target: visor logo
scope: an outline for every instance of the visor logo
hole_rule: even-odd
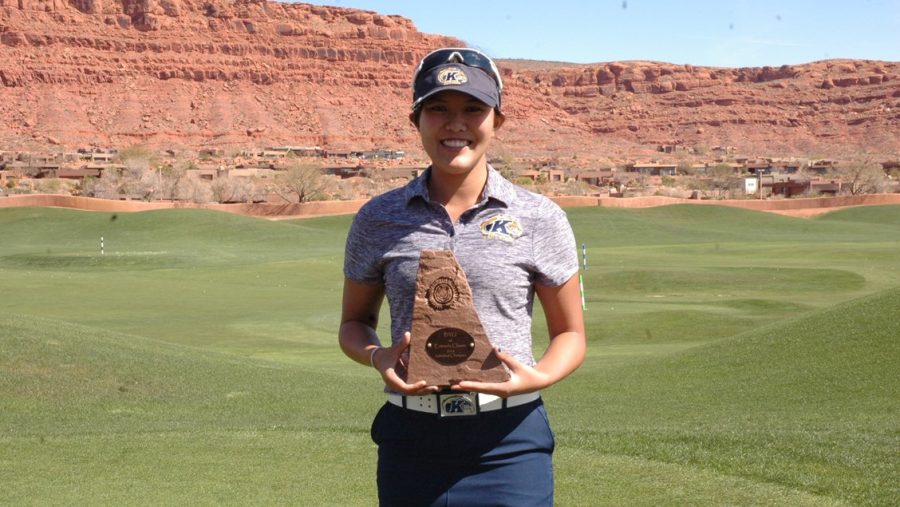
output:
[[[449,67],[451,68],[444,69],[439,72],[437,76],[437,81],[442,85],[461,85],[466,83],[468,79],[462,69],[455,67]]]

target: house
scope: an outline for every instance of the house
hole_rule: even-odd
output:
[[[829,195],[834,196],[840,193],[842,186],[842,181],[832,180],[814,179],[809,182],[809,191],[814,194],[821,195]]]
[[[836,164],[834,160],[813,160],[815,161],[810,161],[807,170],[813,174],[824,175],[833,170]]]
[[[376,169],[368,168],[364,170],[366,175],[373,180],[392,180],[397,179],[412,180],[423,170],[417,166],[410,166],[408,167],[403,167],[381,168]]]
[[[105,172],[110,171],[121,175],[125,170],[125,166],[118,164],[106,164],[88,163],[81,166],[82,169],[93,170],[98,170],[101,178]]]
[[[356,151],[351,153],[351,157],[369,160],[400,160],[404,158],[405,152],[401,150],[379,149],[374,150]]]
[[[184,172],[189,177],[207,181],[212,181],[216,179],[219,175],[219,171],[216,169],[191,169]]]
[[[274,178],[275,172],[273,169],[267,168],[245,168],[241,167],[239,168],[234,168],[226,171],[227,175],[231,177],[258,178]]]
[[[795,180],[791,178],[788,178],[784,180],[773,181],[770,183],[763,183],[763,187],[770,187],[772,195],[782,195],[789,198],[790,197],[800,195],[808,191],[810,187],[810,182],[803,180]]]
[[[324,153],[325,158],[333,158],[346,159],[353,158],[353,152],[350,150],[326,150]]]
[[[317,146],[286,146],[282,147],[289,153],[299,157],[322,157],[324,153],[321,147]]]
[[[794,174],[798,173],[800,169],[804,165],[801,161],[787,160],[774,160],[772,163],[773,168],[783,173],[788,174]]]
[[[629,173],[619,172],[614,169],[600,169],[602,170],[585,171],[575,175],[576,181],[582,181],[594,186],[603,187],[617,187],[623,185],[628,185],[644,176],[637,173]]]
[[[329,175],[337,176],[343,179],[354,177],[359,177],[364,175],[364,168],[361,166],[333,166],[329,167],[324,167],[322,170],[324,174]]]
[[[32,167],[27,167],[25,170],[25,175],[30,178],[37,179],[52,178],[56,177],[59,166],[58,165],[54,166]]]
[[[289,145],[285,146],[268,147],[264,150],[271,152],[282,152],[285,156],[290,155],[300,157],[322,157],[324,152],[319,146],[293,146]]]
[[[100,178],[102,174],[102,169],[96,166],[89,168],[86,165],[79,168],[64,167],[59,169],[56,174],[56,178],[82,180],[86,178]]]
[[[118,154],[110,151],[105,151],[99,152],[95,151],[90,154],[90,161],[98,163],[111,163]]]
[[[42,153],[40,154],[35,154],[29,155],[27,160],[33,167],[50,166],[55,166],[57,169],[59,165],[58,162],[62,158],[61,155],[57,156],[57,154],[48,154]]]
[[[644,175],[661,176],[674,176],[677,172],[677,164],[671,163],[643,162],[633,164],[630,168],[626,168],[626,172],[632,172]]]
[[[12,160],[14,161],[7,162],[3,165],[3,169],[8,172],[12,176],[21,177],[26,176],[27,165],[23,162],[19,160]]]
[[[615,182],[616,172],[611,169],[604,169],[602,170],[597,170],[580,172],[575,175],[576,181],[582,181],[588,184],[599,187],[603,186],[607,186]]]
[[[565,179],[564,171],[556,169],[545,169],[531,170],[524,170],[516,173],[516,177],[529,179],[533,182],[543,181],[550,182],[563,182]]]
[[[545,175],[548,182],[565,182],[565,174],[563,170],[553,169],[545,169],[540,171]]]
[[[744,166],[747,172],[754,175],[763,174],[771,174],[773,170],[772,162],[768,161],[754,161],[750,162],[746,162]]]

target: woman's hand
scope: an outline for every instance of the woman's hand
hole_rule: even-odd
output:
[[[497,356],[510,370],[510,380],[500,383],[490,383],[463,381],[452,387],[456,389],[481,392],[506,397],[535,391],[549,387],[572,373],[582,362],[585,356],[586,343],[578,279],[577,275],[573,275],[569,280],[557,287],[549,287],[536,284],[535,289],[543,307],[548,326],[550,344],[539,361],[533,366],[527,366],[509,355],[496,349]]]
[[[427,386],[424,381],[413,384],[405,383],[408,360],[408,349],[410,342],[410,333],[406,333],[401,341],[389,347],[381,347],[376,331],[381,303],[384,298],[384,286],[379,284],[375,285],[367,285],[345,278],[342,308],[342,315],[338,338],[341,349],[349,357],[361,364],[374,367],[382,377],[386,386],[399,393],[408,394],[423,394],[437,391],[436,386]]]
[[[469,381],[462,381],[450,387],[455,390],[472,391],[496,395],[504,398],[519,394],[534,392],[549,386],[552,382],[550,376],[531,366],[525,365],[510,355],[495,348],[495,353],[498,358],[509,369],[510,377],[507,381],[498,383]]]
[[[381,375],[386,386],[396,392],[409,395],[432,394],[439,390],[437,386],[428,386],[425,379],[410,385],[406,382],[409,354],[408,350],[411,339],[410,333],[406,331],[402,340],[391,346],[377,349],[372,355],[372,365]]]

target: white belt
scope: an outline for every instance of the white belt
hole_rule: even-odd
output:
[[[443,397],[456,396],[452,393],[447,393],[428,395],[410,396],[388,393],[388,402],[396,406],[419,412],[444,415],[444,411],[439,400]],[[477,393],[478,411],[483,412],[494,411],[523,405],[540,399],[540,392],[532,392],[523,394],[511,396],[505,399],[495,395],[482,393]]]

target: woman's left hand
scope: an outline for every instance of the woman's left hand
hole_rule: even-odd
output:
[[[548,332],[551,337],[549,345],[542,357],[534,366],[525,365],[510,355],[495,349],[496,356],[509,368],[510,376],[508,381],[500,383],[493,383],[462,381],[451,387],[460,390],[481,392],[505,397],[537,391],[549,387],[564,378],[577,368],[584,359],[586,344],[580,296],[579,282],[577,274],[558,287],[550,287],[536,284],[535,289],[541,301],[548,324]]]
[[[530,366],[523,364],[512,356],[495,348],[495,354],[509,370],[510,378],[504,382],[490,382],[462,381],[450,388],[457,390],[491,394],[506,398],[514,395],[537,391],[550,385],[550,376]]]

